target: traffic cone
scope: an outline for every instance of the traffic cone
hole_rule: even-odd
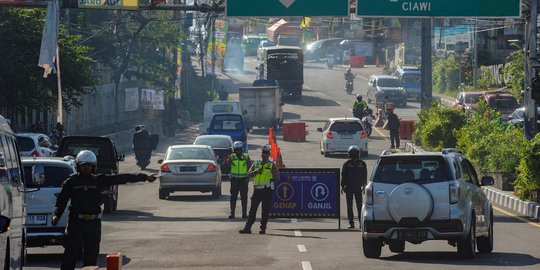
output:
[[[378,55],[376,58],[376,67],[380,67],[380,60]]]

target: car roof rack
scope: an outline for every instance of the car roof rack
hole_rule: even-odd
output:
[[[408,152],[401,149],[386,149],[388,150],[384,150],[381,155],[383,156],[385,155],[389,155],[399,153],[401,153]]]
[[[457,153],[458,153],[462,154],[463,153],[459,150],[455,148],[445,148],[441,150],[442,154]]]

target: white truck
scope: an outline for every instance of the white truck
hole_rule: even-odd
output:
[[[282,126],[283,120],[283,116],[281,90],[279,86],[252,86],[248,87],[239,87],[239,96],[240,104],[242,108],[245,122],[248,130],[252,130],[253,127],[264,128],[271,128],[278,129]]]
[[[223,113],[235,113],[242,114],[242,109],[240,103],[237,101],[207,101],[204,106],[203,117],[203,121],[199,127],[199,133],[202,135],[207,134],[210,123],[214,114]]]

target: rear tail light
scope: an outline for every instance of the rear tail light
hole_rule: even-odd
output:
[[[39,157],[40,155],[40,153],[36,150],[34,150],[31,155],[33,157]]]
[[[455,184],[450,184],[449,187],[449,200],[450,204],[454,204],[458,202],[459,198],[459,189],[457,185]]]
[[[160,171],[163,172],[171,172],[169,166],[167,164],[163,164],[162,166],[161,164]]]
[[[366,186],[365,192],[366,200],[366,204],[371,205],[373,204],[373,191],[371,186],[367,187]]]
[[[327,134],[327,138],[329,139],[333,139],[333,137],[332,132],[328,132]]]
[[[367,136],[366,132],[364,131],[366,130],[362,130],[361,133],[361,138],[366,138]]]
[[[208,165],[208,166],[206,170],[206,172],[212,172],[216,171],[216,166],[212,164]]]

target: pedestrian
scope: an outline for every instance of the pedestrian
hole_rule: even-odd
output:
[[[233,145],[233,150],[234,152],[229,155],[227,159],[227,167],[230,168],[230,173],[231,177],[230,181],[231,185],[230,192],[230,214],[228,218],[231,219],[235,218],[235,212],[237,197],[240,192],[242,211],[242,218],[247,218],[247,207],[248,185],[248,168],[251,168],[252,163],[248,154],[243,152],[243,142],[239,141],[235,141]]]
[[[156,178],[155,174],[150,175],[142,174],[128,174],[106,175],[102,174],[96,175],[94,173],[97,163],[97,159],[95,154],[88,150],[82,150],[77,156],[75,160],[77,169],[77,173],[72,175],[63,182],[61,191],[57,198],[51,222],[53,226],[57,225],[69,201],[70,202],[68,223],[64,246],[64,251],[61,268],[63,270],[75,270],[76,262],[82,255],[83,261],[83,266],[93,266],[97,265],[97,259],[99,252],[99,247],[101,236],[101,192],[109,186],[123,184],[130,182],[144,182],[142,181],[154,182]]]
[[[349,228],[354,228],[353,199],[354,197],[358,213],[359,226],[361,229],[362,190],[367,183],[367,167],[365,162],[359,159],[360,151],[359,147],[357,145],[353,145],[348,148],[348,154],[350,159],[345,162],[342,169],[341,186],[341,193],[346,195],[347,213],[349,224]]]
[[[138,125],[135,127],[135,131],[132,138],[132,147],[135,154],[135,157],[137,161],[137,165],[144,171],[150,163],[151,152],[150,141],[150,135],[148,131],[142,125]]]
[[[45,130],[44,129],[41,121],[39,120],[31,127],[31,131],[35,133],[38,133],[45,134]]]
[[[254,162],[248,173],[248,177],[253,176],[254,191],[251,199],[251,203],[248,220],[245,225],[244,229],[240,230],[239,233],[244,234],[251,234],[251,227],[255,222],[258,207],[262,202],[262,207],[261,224],[259,234],[265,234],[268,220],[272,196],[274,188],[274,182],[279,180],[279,174],[277,166],[271,161],[269,159],[271,149],[269,145],[263,145],[261,156],[262,160]]]
[[[387,122],[387,126],[390,132],[390,136],[391,146],[390,148],[399,148],[400,146],[399,130],[400,126],[400,121],[398,117],[394,112],[394,107],[393,109],[392,107],[388,109]]]
[[[62,123],[58,122],[55,127],[51,132],[49,135],[49,136],[55,145],[59,145],[63,137],[67,136],[67,134],[64,129],[64,127]]]

